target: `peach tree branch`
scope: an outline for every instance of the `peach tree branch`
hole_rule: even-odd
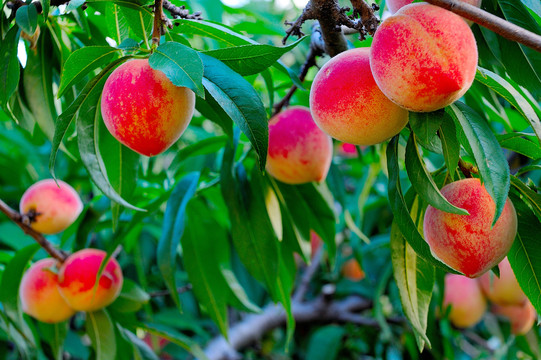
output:
[[[21,214],[10,207],[6,203],[0,199],[0,212],[1,212],[7,215],[7,217],[20,227],[24,232],[26,234],[30,236],[46,251],[54,258],[58,260],[60,263],[64,262],[67,257],[67,253],[61,250],[55,248],[41,233],[36,231],[30,227],[31,219],[27,214]]]

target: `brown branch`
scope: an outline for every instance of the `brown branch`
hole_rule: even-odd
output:
[[[459,161],[458,166],[466,178],[472,178],[472,173],[474,174],[478,174],[479,172],[478,168],[474,165],[470,163],[466,162],[460,158]]]
[[[541,36],[505,20],[481,9],[459,0],[425,0],[427,2],[453,12],[486,28],[512,41],[516,41],[541,53]]]
[[[0,211],[5,214],[25,232],[28,235],[32,237],[42,248],[54,258],[58,260],[60,263],[64,262],[68,255],[64,251],[57,249],[40,233],[36,231],[30,227],[31,217],[25,214],[21,214],[11,208],[4,202],[0,199]]]
[[[192,14],[190,14],[190,11],[186,9],[184,5],[180,6],[176,6],[169,1],[167,0],[163,0],[163,8],[169,11],[171,15],[174,19],[178,19],[179,18],[184,19],[203,20],[202,16],[200,11],[195,12]]]
[[[162,6],[163,4],[163,0],[155,0],[154,7],[154,20],[152,37],[152,41],[155,46],[159,45],[161,36],[164,32],[163,24],[164,24],[163,14],[163,10]]]
[[[168,290],[159,290],[161,291],[157,291],[149,293],[149,296],[152,297],[156,297],[167,296],[171,294],[172,293]],[[177,288],[177,293],[181,294],[185,292],[189,291],[192,289],[192,285],[191,284],[187,284],[187,285],[180,287]]]

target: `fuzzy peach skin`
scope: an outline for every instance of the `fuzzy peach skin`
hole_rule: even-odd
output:
[[[387,0],[386,3],[389,10],[392,14],[396,13],[399,9],[406,5],[410,4],[414,1],[412,0]],[[477,7],[480,7],[481,3],[481,0],[461,0],[464,2]]]
[[[80,311],[94,311],[105,307],[113,302],[119,296],[123,282],[123,275],[120,267],[118,263],[114,258],[110,258],[102,273],[97,286],[95,286],[97,274],[102,262],[105,258],[107,252],[96,249],[83,249],[69,256],[60,269],[58,275],[60,293],[69,305],[73,308]]]
[[[454,269],[469,277],[478,277],[499,263],[507,254],[514,240],[517,230],[517,216],[512,202],[508,199],[501,215],[495,225],[491,228],[495,212],[495,204],[479,179],[471,178],[457,181],[442,187],[441,192],[450,203],[468,211],[470,215],[459,215],[444,212],[428,206],[424,219],[423,227],[425,239],[429,245],[433,255]]]
[[[175,86],[166,76],[163,72],[151,68],[147,59],[134,59],[123,64],[113,71],[107,80],[104,87],[101,100],[101,111],[104,122],[111,134],[120,142],[131,149],[143,155],[152,156],[162,153],[178,140],[187,127],[193,115],[195,104],[195,94],[188,88]]]
[[[445,280],[444,299],[443,304],[444,308],[451,306],[449,315],[449,319],[453,325],[459,328],[465,328],[473,326],[480,321],[487,309],[487,304],[479,285],[477,279],[471,279],[464,276],[452,274],[445,274]]]
[[[520,305],[527,301],[527,297],[520,287],[511,267],[507,257],[506,257],[499,263],[500,276],[499,278],[495,276],[491,276],[490,272],[483,274],[480,278],[481,287],[486,297],[492,302],[499,305]]]
[[[299,106],[293,106],[271,118],[269,122],[269,135],[268,154],[266,168],[269,174],[282,182],[290,184],[301,184],[313,181],[320,182],[326,178],[332,159],[332,139],[319,129],[313,120],[308,108]]]
[[[478,58],[478,53],[475,38],[467,23],[460,16],[436,6],[424,3],[415,3],[402,7],[396,14],[389,17],[381,23],[374,36],[371,48],[370,63],[374,78],[382,92],[392,101],[403,108],[417,112],[429,112],[442,108],[456,101],[470,88],[475,76]]]
[[[501,315],[509,320],[511,324],[511,332],[516,335],[523,335],[527,333],[532,327],[537,317],[536,312],[531,302],[527,301],[521,305],[492,305],[492,311],[494,314]]]
[[[310,95],[310,110],[315,121],[320,128],[332,137],[343,142],[359,145],[371,145],[379,143],[399,133],[408,121],[408,112],[392,103],[379,89],[373,78],[369,62],[369,48],[357,48],[345,51],[330,59],[317,73],[312,84]]]
[[[37,182],[28,188],[23,195],[21,199],[19,208],[21,213],[25,214],[33,211],[36,215],[35,220],[30,225],[33,229],[44,234],[55,234],[64,230],[74,222],[80,214],[83,208],[83,204],[77,192],[68,184],[58,179],[58,184],[52,179],[46,179]]]
[[[51,258],[47,258],[34,263],[25,273],[21,281],[19,292],[19,296],[21,301],[23,312],[43,322],[50,323],[57,323],[69,319],[76,311],[69,306],[60,294],[58,287],[58,279],[56,272],[57,261]]]

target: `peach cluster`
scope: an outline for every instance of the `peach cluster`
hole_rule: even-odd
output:
[[[105,124],[110,133],[120,142],[135,151],[143,155],[152,156],[162,153],[170,147],[181,135],[187,127],[192,117],[195,106],[195,94],[188,88],[175,86],[163,72],[151,68],[148,59],[134,59],[123,64],[113,71],[106,81],[101,98],[101,113]]]
[[[43,322],[50,323],[55,323],[67,320],[78,311],[94,311],[110,305],[118,296],[122,288],[123,278],[122,272],[118,263],[114,258],[110,258],[103,270],[98,281],[97,278],[99,268],[106,256],[106,252],[95,249],[83,249],[69,256],[63,264],[59,264],[57,260],[49,258],[41,260],[33,264],[25,273],[21,281],[19,294],[23,311],[27,314]]]

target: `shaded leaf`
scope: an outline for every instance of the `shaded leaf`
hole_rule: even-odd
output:
[[[443,121],[438,131],[440,136],[445,163],[448,169],[448,173],[452,179],[454,179],[455,171],[458,165],[459,160],[460,156],[460,144],[458,141],[457,135],[456,128],[453,121]]]
[[[0,44],[0,105],[5,111],[8,101],[17,88],[19,82],[20,68],[19,61],[17,55],[17,46],[19,39],[20,32],[17,26],[12,26],[9,30]]]
[[[91,339],[92,345],[96,352],[96,360],[116,360],[116,343],[114,327],[112,322],[108,314],[105,310],[99,310],[97,311],[87,313],[87,333]]]
[[[317,329],[310,338],[307,350],[306,359],[315,360],[336,360],[340,349],[343,344],[342,339],[346,334],[346,330],[344,327],[335,325],[329,325]]]
[[[34,4],[30,3],[28,5],[24,5],[17,9],[15,16],[16,22],[19,27],[28,34],[31,35],[36,31],[38,24],[38,17],[37,10]]]

